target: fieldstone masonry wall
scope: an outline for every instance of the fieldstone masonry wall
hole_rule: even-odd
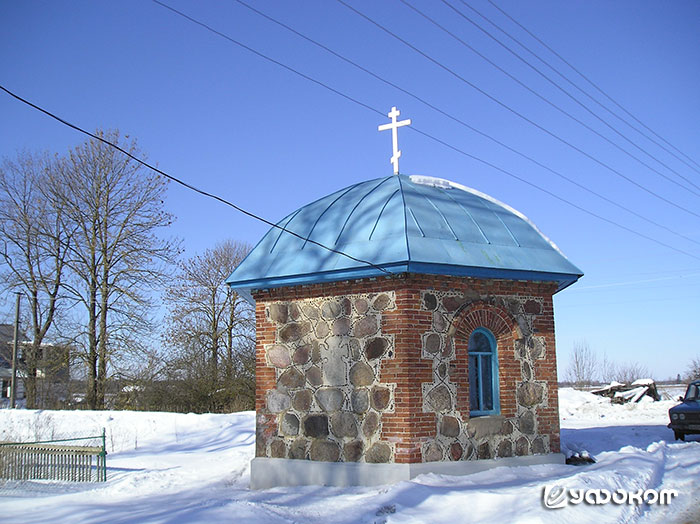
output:
[[[262,457],[377,463],[405,463],[464,460],[559,452],[559,436],[552,296],[557,284],[404,274],[391,277],[267,290],[255,293],[257,332],[256,394],[257,424],[256,455]],[[489,328],[497,338],[501,415],[469,418],[467,343],[470,333],[479,326]]]
[[[423,445],[423,458],[425,462],[447,460],[465,460],[545,453],[551,449],[550,434],[538,434],[537,421],[537,409],[541,406],[546,407],[548,400],[547,380],[536,380],[533,373],[538,359],[547,359],[546,337],[536,334],[535,317],[544,311],[543,297],[485,295],[479,294],[472,288],[465,293],[452,291],[438,292],[431,290],[422,292],[422,306],[432,312],[433,322],[431,329],[422,334],[423,343],[422,348],[423,358],[432,360],[433,382],[423,384],[424,410],[434,412],[437,418],[436,436]],[[500,414],[469,419],[468,349],[468,337],[478,327],[488,328],[496,336],[499,365]]]
[[[382,414],[393,411],[394,384],[380,381],[380,362],[394,357],[394,337],[381,332],[383,312],[396,309],[394,292],[383,293],[357,294],[268,303],[264,307],[265,320],[274,326],[274,343],[264,343],[258,360],[263,360],[266,367],[274,369],[275,385],[265,391],[265,403],[259,411],[257,456],[327,461],[342,461],[391,462],[393,447],[380,439]]]

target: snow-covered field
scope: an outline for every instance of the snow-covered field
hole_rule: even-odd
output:
[[[15,523],[294,523],[542,523],[700,523],[700,440],[689,436],[689,442],[675,443],[667,424],[667,410],[676,402],[669,400],[628,405],[611,405],[607,399],[570,389],[560,390],[560,403],[563,452],[588,451],[598,462],[586,466],[546,465],[496,469],[463,477],[421,475],[412,481],[376,488],[333,488],[316,486],[249,491],[249,462],[254,452],[254,414],[250,412],[224,415],[207,415],[125,412],[79,412],[0,410],[0,440],[42,438],[107,431],[108,482],[99,484],[77,484],[42,482],[0,482],[0,523]],[[572,489],[630,490],[675,489],[679,494],[667,505],[569,504],[561,509],[546,509],[541,501],[544,486],[556,486]]]

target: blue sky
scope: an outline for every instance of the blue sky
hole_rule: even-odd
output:
[[[523,83],[672,180],[665,179],[538,98],[398,0],[375,1],[351,0],[347,2],[493,97],[642,186],[647,192],[533,126],[335,1],[255,2],[251,5],[485,133],[668,229],[663,229],[606,202],[488,140],[283,29],[233,0],[193,2],[166,0],[172,6],[268,56],[386,114],[394,104],[420,130],[529,181],[589,211],[688,253],[683,254],[622,230],[407,128],[400,130],[401,172],[447,178],[489,194],[526,214],[586,274],[581,281],[554,297],[560,372],[566,368],[573,342],[585,339],[594,350],[620,362],[641,362],[659,379],[682,373],[692,356],[700,355],[696,332],[700,307],[700,191],[681,177],[700,187],[700,168],[691,169],[589,101],[510,41],[505,42],[572,92],[644,151],[635,148],[440,1],[407,0]],[[86,129],[115,128],[137,138],[149,159],[171,174],[209,190],[273,221],[307,203],[350,184],[392,173],[390,134],[376,129],[388,119],[229,42],[150,1],[4,2],[0,3],[0,84]],[[693,1],[493,1],[593,80],[645,124],[699,163],[700,129],[700,4]],[[228,237],[254,243],[267,231],[265,225],[173,185],[166,205],[178,216],[172,232],[183,238],[187,255],[193,255]],[[82,136],[0,92],[0,156],[12,156],[21,148],[62,152],[84,140]],[[486,0],[470,0],[470,5],[526,44],[601,101],[602,97]],[[505,37],[458,0],[448,2],[501,38]]]

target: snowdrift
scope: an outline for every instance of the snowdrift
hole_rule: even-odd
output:
[[[614,405],[606,398],[571,389],[560,390],[563,453],[590,453],[598,462],[587,466],[549,465],[495,469],[464,477],[425,475],[411,481],[378,488],[331,488],[323,487],[279,488],[257,492],[248,490],[249,462],[254,453],[254,412],[219,415],[120,412],[0,410],[0,440],[36,440],[107,431],[108,482],[81,486],[68,483],[0,481],[0,520],[4,523],[195,523],[230,522],[261,523],[499,523],[647,523],[700,522],[700,497],[696,485],[700,474],[700,442],[673,443],[666,412],[675,402],[667,401]],[[559,509],[546,509],[542,493],[547,486],[570,490],[591,489],[614,491],[676,490],[677,494],[668,504],[569,504]]]

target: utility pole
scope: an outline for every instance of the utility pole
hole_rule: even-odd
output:
[[[10,399],[10,407],[14,409],[15,407],[16,396],[17,372],[17,356],[18,348],[19,326],[20,302],[21,293],[16,291],[16,314],[14,330],[14,338],[12,360],[11,394]]]

